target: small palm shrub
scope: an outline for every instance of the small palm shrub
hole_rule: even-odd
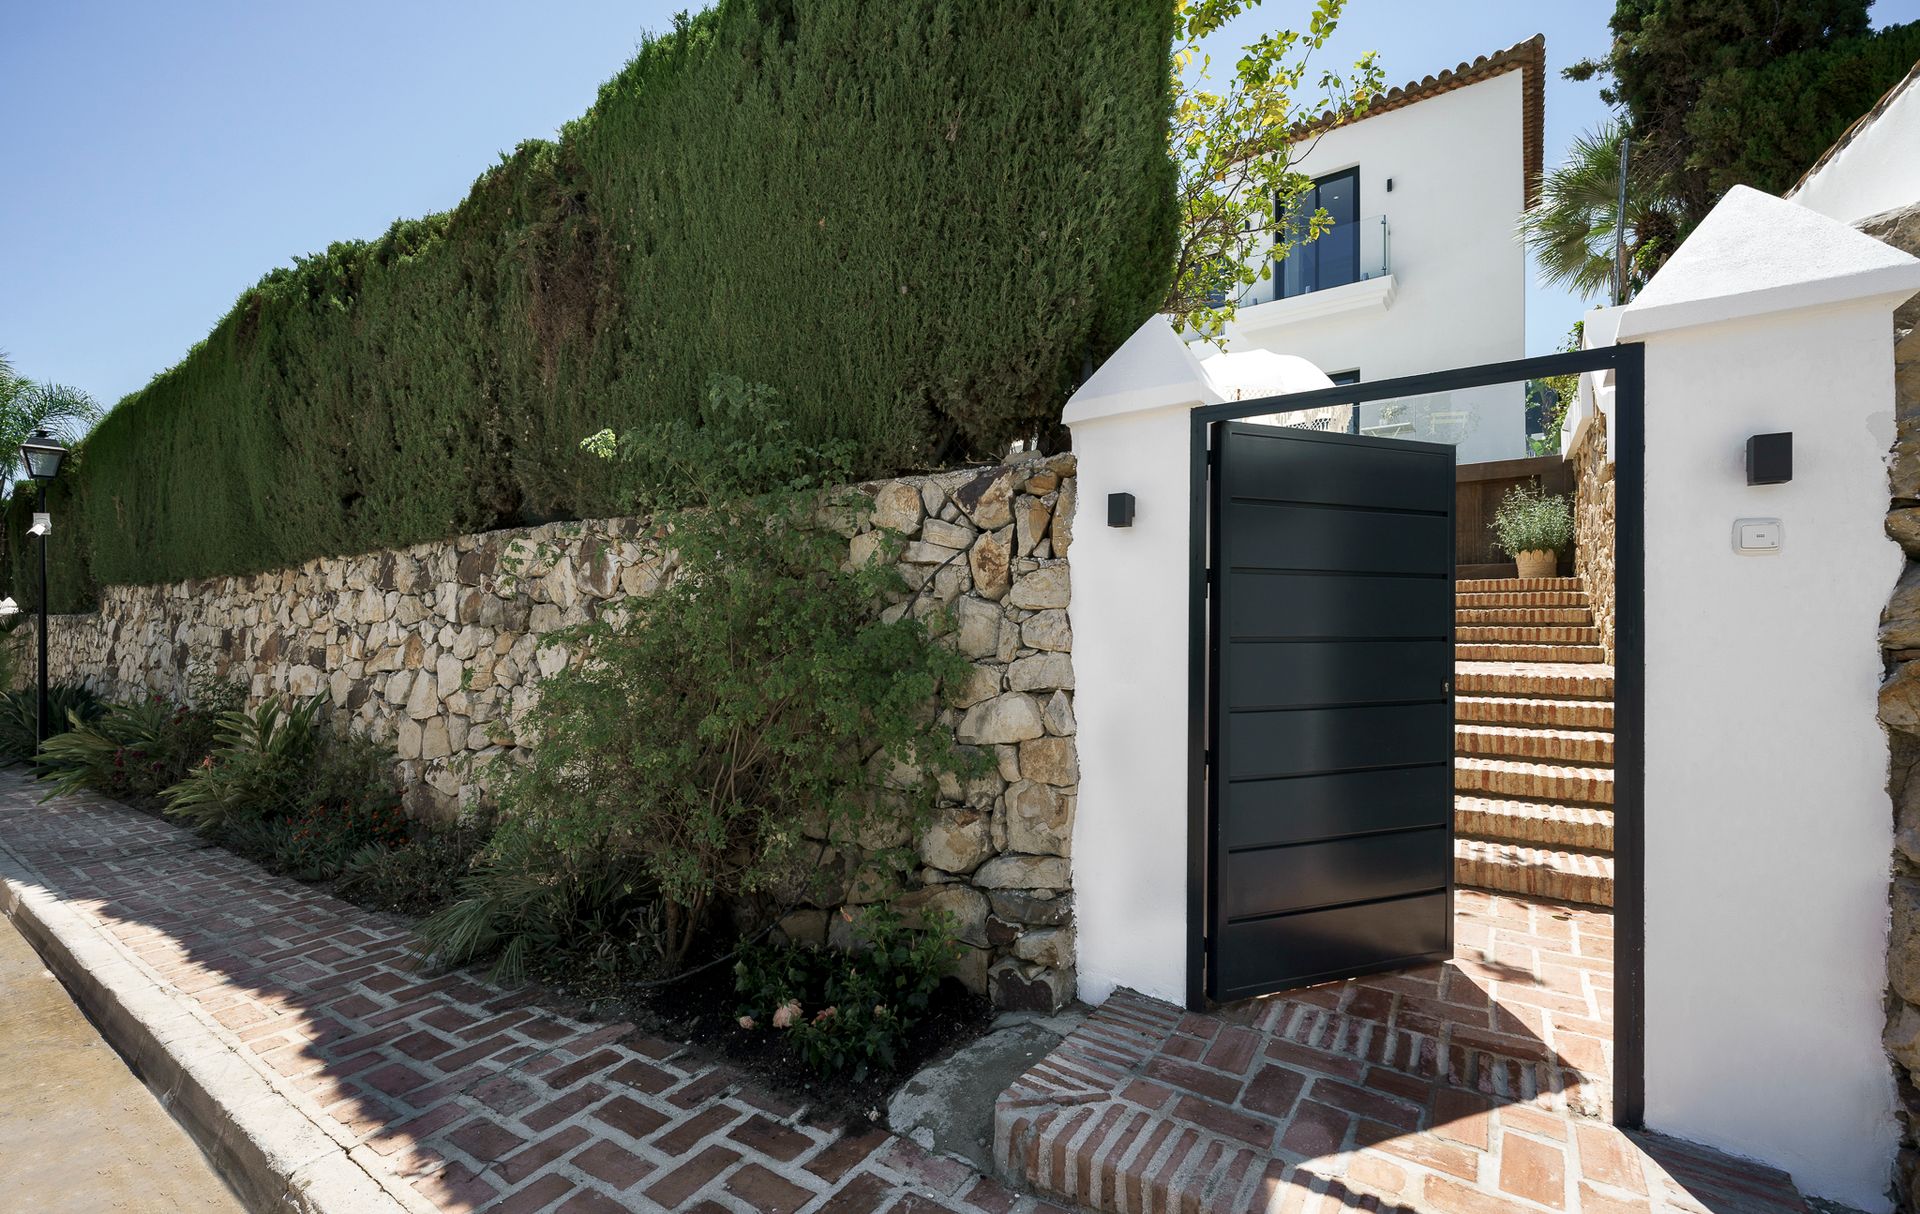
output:
[[[48,739],[40,753],[41,766],[52,783],[54,795],[89,789],[114,797],[129,797],[142,778],[145,756],[158,749],[176,708],[162,697],[156,695],[130,703],[114,704],[93,721],[76,723],[67,732]]]
[[[76,711],[69,717],[70,730],[50,738],[40,755],[39,767],[52,780],[55,794],[86,788],[121,800],[151,801],[182,779],[209,753],[217,720],[240,705],[244,690],[235,684],[208,681],[196,685],[194,705],[176,704],[158,693],[127,704],[99,704],[91,717]]]
[[[927,1010],[933,994],[958,954],[951,921],[941,917],[924,928],[908,928],[892,909],[877,905],[864,911],[855,930],[856,946],[848,950],[811,948],[789,944],[757,944],[744,947],[734,969],[736,990],[741,999],[737,1012],[742,1029],[783,1032],[789,1050],[822,1076],[846,1073],[857,1083],[873,1072],[893,1070],[905,1039]]]
[[[38,706],[36,689],[0,693],[0,765],[31,761],[38,751]],[[106,711],[106,704],[91,690],[80,684],[53,684],[48,689],[49,736],[67,732],[76,722],[85,723],[96,719]]]
[[[235,817],[268,818],[285,817],[304,803],[309,790],[310,770],[323,730],[317,719],[325,697],[316,696],[286,704],[276,697],[264,701],[252,711],[236,708],[218,717],[211,751],[177,783],[163,791],[167,814],[182,818],[201,830],[216,830]]]
[[[1574,524],[1571,506],[1566,496],[1547,494],[1540,486],[1523,484],[1510,489],[1503,497],[1490,527],[1501,549],[1511,555],[1534,551],[1558,551],[1570,544],[1574,537]]]

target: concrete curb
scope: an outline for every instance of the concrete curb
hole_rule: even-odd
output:
[[[0,910],[4,911],[109,1042],[127,1060],[138,1077],[203,1150],[246,1207],[257,1214],[434,1214],[435,1208],[386,1170],[378,1154],[356,1143],[304,1093],[265,1072],[226,1029],[156,980],[123,946],[54,892],[32,867],[0,841]]]

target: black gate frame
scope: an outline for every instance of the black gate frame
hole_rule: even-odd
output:
[[[1614,1100],[1616,1124],[1634,1129],[1644,1125],[1644,659],[1644,347],[1634,343],[1199,407],[1190,412],[1189,668],[1187,946],[1187,1006],[1195,1011],[1205,1009],[1207,798],[1210,691],[1208,680],[1209,438],[1215,422],[1343,404],[1359,405],[1372,401],[1505,384],[1568,374],[1614,370],[1614,399],[1608,441],[1613,458],[1615,489],[1615,684],[1614,917],[1616,952]]]

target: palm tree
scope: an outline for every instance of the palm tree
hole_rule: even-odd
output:
[[[100,416],[101,410],[91,396],[80,389],[60,384],[36,382],[19,375],[4,352],[0,352],[0,472],[10,482],[19,464],[19,445],[36,430],[43,428],[69,442]]]
[[[1614,280],[1614,242],[1619,209],[1621,125],[1617,120],[1575,138],[1564,162],[1545,176],[1537,203],[1521,217],[1520,233],[1537,258],[1543,280],[1570,289],[1586,297],[1611,299]],[[1626,205],[1625,246],[1628,257],[1627,298],[1652,275],[1675,245],[1677,207],[1659,188],[1658,162],[1636,144],[1630,152]]]

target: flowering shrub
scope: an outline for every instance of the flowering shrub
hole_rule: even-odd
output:
[[[283,862],[284,868],[296,876],[329,877],[340,873],[352,858],[364,848],[376,845],[399,847],[409,843],[407,820],[397,795],[377,799],[315,801],[295,813],[290,820],[291,832]]]
[[[939,982],[952,965],[956,951],[951,921],[939,919],[923,929],[908,929],[889,907],[868,907],[856,926],[857,945],[849,950],[809,948],[790,944],[748,946],[735,966],[736,990],[743,999],[737,1015],[741,1029],[755,1030],[763,1023],[784,1034],[789,1048],[810,1067],[824,1076],[848,1071],[857,1083],[875,1069],[893,1069],[905,1038],[924,1013]]]

